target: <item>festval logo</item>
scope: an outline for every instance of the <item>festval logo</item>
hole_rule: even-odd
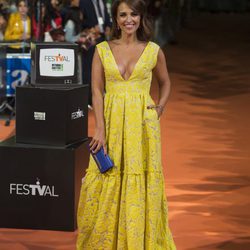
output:
[[[36,183],[37,184],[24,184],[10,183],[10,194],[13,195],[22,195],[29,196],[27,195],[36,196],[42,196],[59,197],[59,195],[55,193],[55,186],[41,185],[40,182],[39,178],[37,178]]]
[[[44,57],[44,61],[53,62],[70,62],[70,61],[68,56],[61,55],[60,53],[57,55],[45,55]]]

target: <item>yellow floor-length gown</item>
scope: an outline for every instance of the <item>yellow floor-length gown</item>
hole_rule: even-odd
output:
[[[91,156],[88,169],[82,185],[78,210],[78,227],[77,250],[176,250],[168,224],[168,216],[161,159],[160,126],[156,111],[152,109],[147,109],[147,105],[155,104],[149,94],[152,77],[152,70],[156,65],[159,46],[152,42],[147,44],[128,80],[123,79],[120,73],[108,42],[103,42],[97,45],[97,50],[103,64],[105,75],[105,85],[104,112],[108,153],[114,162],[114,168],[102,175]]]

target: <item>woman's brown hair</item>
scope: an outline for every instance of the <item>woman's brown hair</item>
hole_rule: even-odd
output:
[[[148,41],[151,39],[152,35],[152,24],[147,14],[147,6],[144,0],[114,0],[111,11],[112,17],[113,26],[112,27],[112,39],[119,39],[121,36],[121,31],[118,27],[117,20],[117,16],[118,8],[121,3],[126,3],[132,10],[136,12],[141,16],[140,25],[137,31],[137,36],[138,40],[143,41]]]

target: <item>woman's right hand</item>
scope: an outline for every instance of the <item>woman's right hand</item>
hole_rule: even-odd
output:
[[[96,129],[95,132],[95,134],[91,141],[89,145],[90,146],[90,150],[94,153],[98,152],[101,147],[103,147],[105,156],[107,153],[106,143],[105,136],[105,130],[103,129]]]

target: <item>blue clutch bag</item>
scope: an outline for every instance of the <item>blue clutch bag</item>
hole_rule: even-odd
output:
[[[96,153],[92,153],[94,152],[90,151],[101,173],[105,173],[107,171],[111,168],[112,168],[114,164],[113,163],[109,156],[104,154],[104,150],[102,146],[99,151]]]

